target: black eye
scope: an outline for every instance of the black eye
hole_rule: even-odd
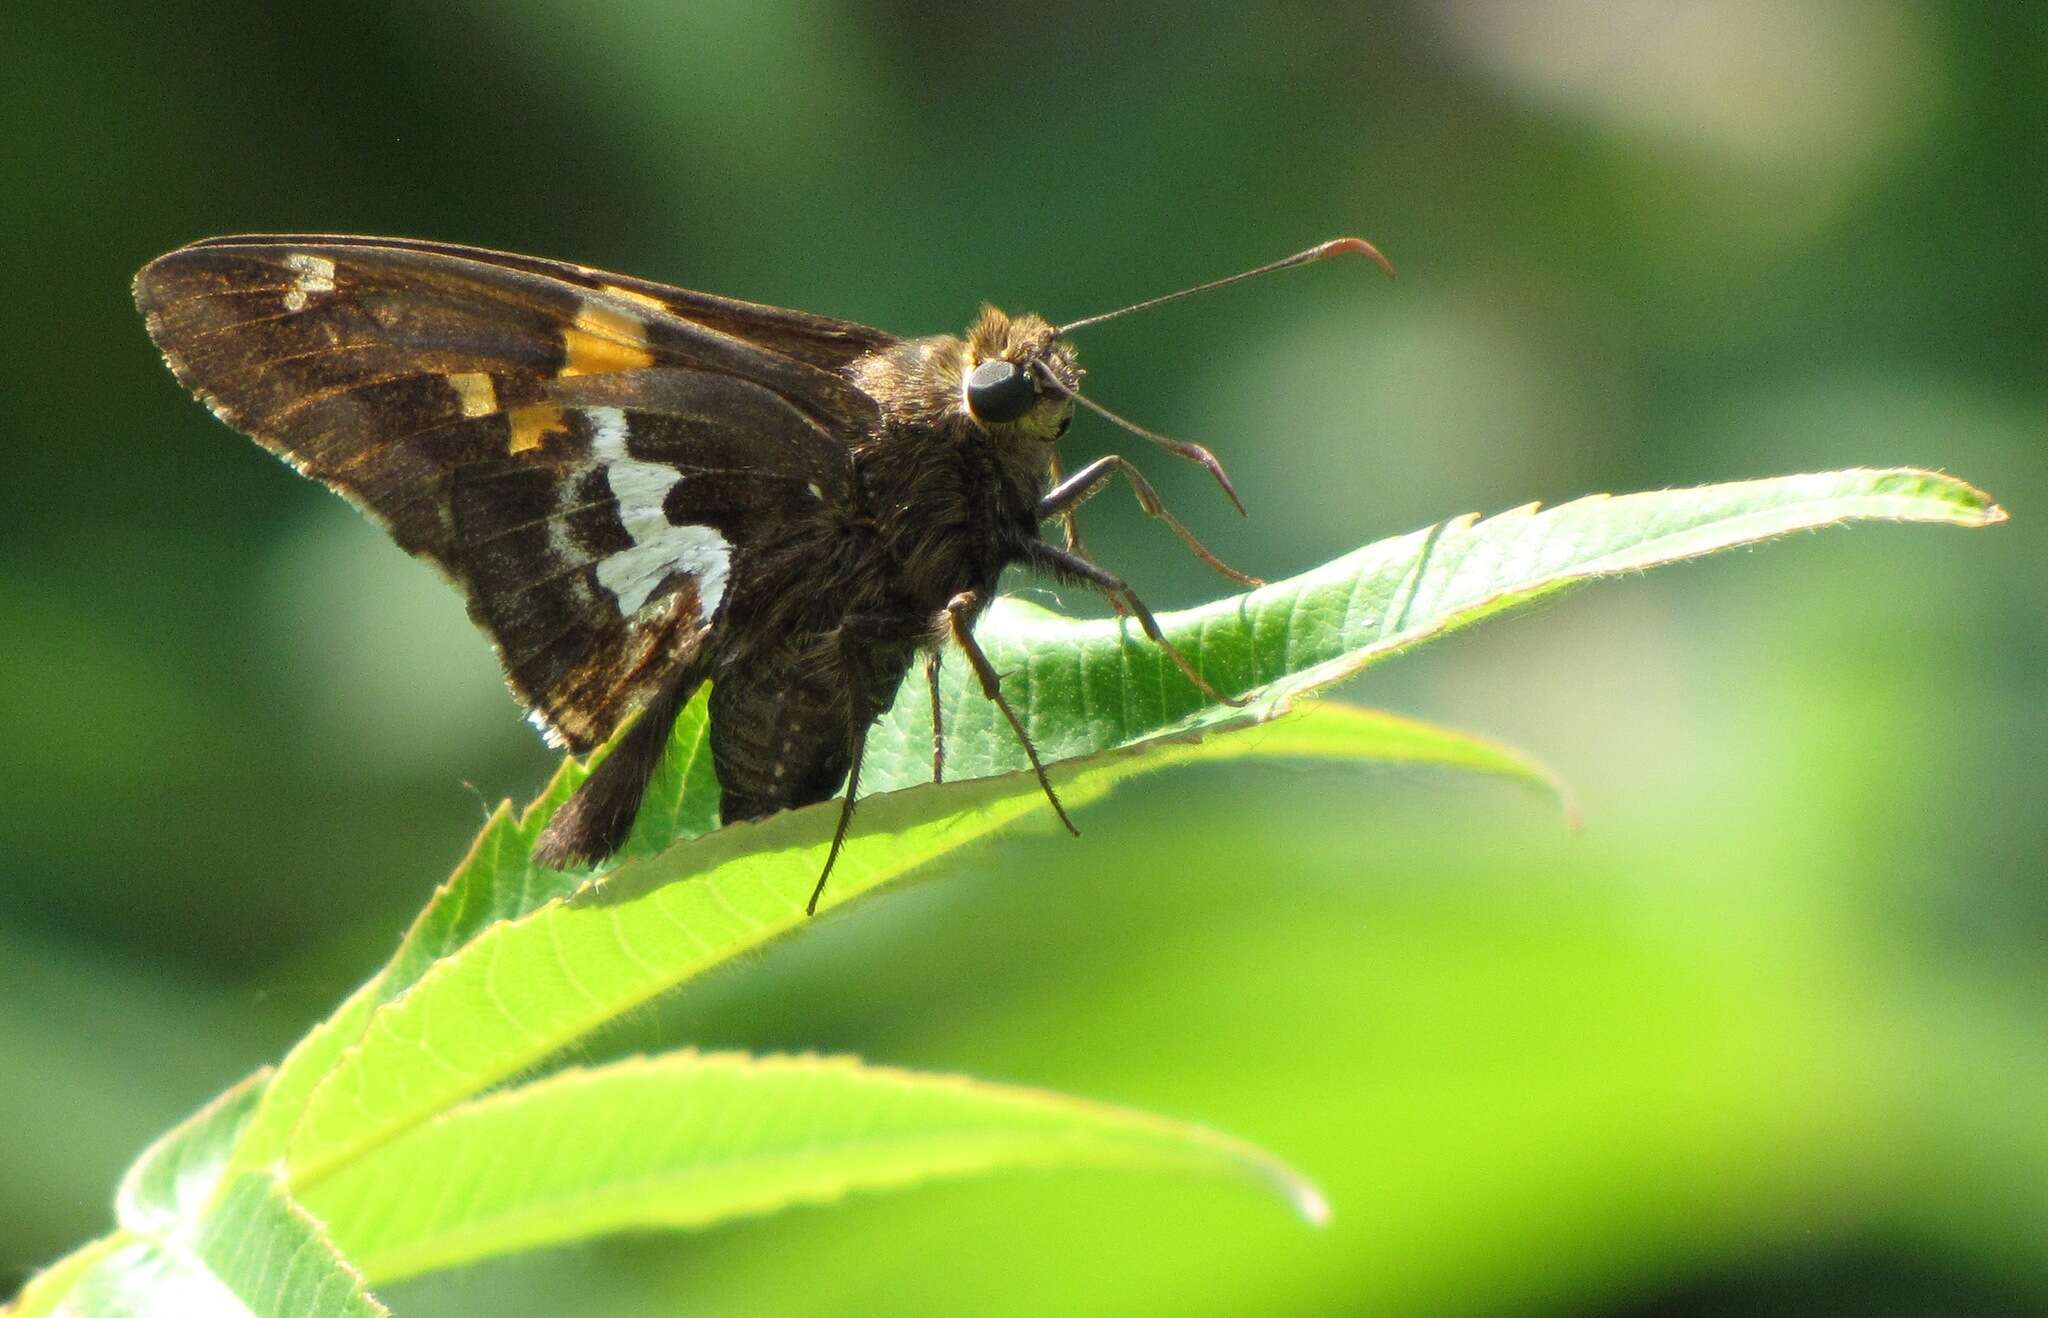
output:
[[[1038,392],[1028,371],[1007,360],[992,357],[978,365],[969,376],[966,388],[966,399],[969,409],[978,420],[991,423],[1011,422],[1024,415],[1037,400]]]

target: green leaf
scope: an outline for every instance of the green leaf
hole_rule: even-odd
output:
[[[269,1177],[241,1175],[193,1218],[160,1221],[152,1230],[126,1229],[89,1246],[46,1270],[26,1287],[10,1313],[25,1318],[32,1315],[175,1314],[182,1318],[378,1318],[390,1312],[366,1293],[361,1277],[336,1251],[318,1224]]]
[[[500,1254],[633,1228],[689,1227],[938,1178],[1020,1168],[1098,1166],[1230,1177],[1281,1195],[1310,1222],[1328,1215],[1322,1196],[1300,1174],[1253,1146],[1204,1128],[1039,1090],[873,1066],[845,1057],[769,1057],[685,1052],[566,1072],[460,1106],[323,1182],[311,1201],[351,1257],[378,1282]]]
[[[120,1230],[70,1255],[32,1279],[9,1312],[19,1315],[167,1313],[196,1317],[367,1318],[389,1312],[363,1292],[361,1279],[327,1241],[320,1226],[270,1177],[251,1173],[226,1180],[230,1152],[245,1129],[271,1075],[267,1068],[246,1078],[152,1144],[125,1175],[115,1201]]]
[[[1124,622],[1070,622],[1017,606],[993,614],[981,635],[1042,748],[1066,759],[1053,773],[1072,805],[1085,804],[1131,773],[1183,760],[1251,755],[1372,756],[1386,744],[1355,724],[1301,719],[1255,738],[1199,736],[1274,720],[1303,693],[1351,674],[1381,655],[1577,581],[1859,517],[1985,525],[2004,516],[1983,494],[1942,475],[1907,471],[1856,471],[1582,501],[1542,513],[1523,508],[1480,523],[1467,518],[1370,547],[1285,582],[1163,620],[1169,633],[1219,684],[1250,692],[1246,707],[1211,706]],[[698,790],[702,723],[689,720],[678,732],[678,764],[626,862],[569,902],[521,860],[542,812],[496,818],[474,856],[416,925],[358,1042],[315,1084],[287,1145],[288,1178],[301,1190],[485,1087],[542,1062],[586,1032],[703,971],[804,923],[803,905],[821,864],[838,806],[829,802],[660,848],[647,829],[702,826],[711,816],[706,792]],[[837,905],[1044,807],[1030,776],[1014,773],[872,796],[827,892]],[[1014,770],[1022,756],[953,673],[947,733],[963,772]],[[915,772],[930,735],[928,706],[916,683],[878,729],[877,785],[897,786]]]

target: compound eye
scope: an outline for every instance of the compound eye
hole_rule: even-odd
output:
[[[980,363],[969,376],[966,387],[966,401],[971,412],[978,420],[989,423],[1003,423],[1015,421],[1029,411],[1038,398],[1038,391],[1029,371],[1012,362],[998,358],[991,358]]]

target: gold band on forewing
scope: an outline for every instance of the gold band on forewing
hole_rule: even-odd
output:
[[[645,323],[631,314],[592,302],[586,302],[578,310],[571,325],[563,330],[565,364],[558,374],[562,376],[614,373],[647,367],[653,363],[653,356],[648,346]]]

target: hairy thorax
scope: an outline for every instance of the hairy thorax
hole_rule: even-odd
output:
[[[994,357],[1018,363],[1041,362],[1068,391],[1079,384],[1071,348],[1053,342],[1052,327],[1036,316],[1012,317],[986,306],[965,337],[937,336],[901,342],[862,359],[851,368],[854,379],[880,406],[880,424],[854,454],[858,486],[882,547],[906,595],[925,611],[937,612],[963,590],[990,596],[1003,568],[1021,557],[1023,543],[1038,536],[1036,507],[1048,490],[1055,445],[1071,419],[1072,403],[1063,395],[1047,389],[1041,400],[1012,422],[992,425],[975,417],[966,403],[965,381],[977,365]]]

